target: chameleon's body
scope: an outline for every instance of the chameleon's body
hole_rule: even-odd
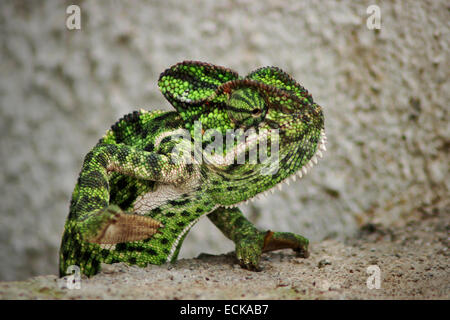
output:
[[[98,272],[102,263],[124,262],[141,266],[175,261],[186,234],[199,218],[206,214],[215,225],[236,244],[236,255],[241,265],[249,269],[258,269],[261,252],[284,248],[292,248],[303,256],[307,255],[308,240],[292,233],[259,231],[242,215],[236,205],[270,189],[291,177],[304,174],[325,148],[324,122],[322,110],[303,87],[278,68],[271,67],[259,69],[242,78],[232,70],[204,63],[187,61],[173,66],[162,73],[158,83],[163,94],[177,110],[172,112],[152,111],[135,111],[118,121],[86,156],[71,202],[60,250],[60,274],[64,276],[69,265],[78,265],[83,273],[89,276]],[[239,139],[208,156],[198,158],[195,152],[195,139],[199,139],[202,151],[213,140],[210,128],[222,134],[238,129],[254,130],[245,143]],[[264,173],[262,169],[267,168],[267,162],[249,163],[249,153],[265,140],[268,146],[273,140],[279,144],[276,170]],[[245,162],[238,164],[235,160],[241,155],[245,155]],[[276,150],[271,143],[268,154],[275,154]],[[198,131],[194,125],[201,122],[202,129]],[[188,131],[191,139],[182,139]],[[174,149],[182,152],[175,155]],[[275,131],[280,135],[271,136]],[[273,162],[268,165],[273,169]]]

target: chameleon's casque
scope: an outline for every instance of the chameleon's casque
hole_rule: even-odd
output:
[[[314,102],[310,94],[290,76],[276,67],[260,68],[243,77],[229,69],[201,62],[185,61],[169,68],[161,74],[158,82],[161,92],[176,110],[171,112],[139,110],[127,115],[114,124],[86,156],[73,193],[60,251],[60,274],[65,275],[70,265],[78,265],[83,273],[89,276],[98,272],[102,263],[123,262],[140,266],[163,263],[176,260],[181,245],[190,228],[205,214],[228,238],[235,242],[237,260],[245,268],[258,270],[261,252],[291,247],[301,256],[307,257],[308,240],[296,234],[284,232],[260,231],[243,216],[237,205],[273,190],[284,182],[305,174],[325,149],[324,119],[321,107]],[[252,154],[258,154],[258,161],[250,161]],[[265,149],[266,157],[254,152]]]

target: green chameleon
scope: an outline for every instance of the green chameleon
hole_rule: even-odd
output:
[[[161,264],[175,261],[183,241],[192,226],[205,214],[235,245],[236,257],[241,266],[250,270],[258,270],[261,253],[290,247],[301,257],[308,257],[308,240],[302,236],[287,232],[276,232],[258,229],[243,216],[237,205],[273,191],[275,187],[305,174],[325,149],[324,117],[321,107],[314,102],[310,94],[290,76],[275,66],[260,68],[243,77],[230,69],[197,61],[184,61],[169,68],[161,74],[158,83],[161,92],[176,110],[168,112],[139,110],[126,115],[111,127],[92,150],[85,157],[77,183],[73,192],[60,250],[60,275],[65,276],[70,265],[77,265],[83,274],[90,276],[99,272],[101,263],[123,262],[143,267],[149,264]],[[266,160],[250,161],[251,152],[266,144]],[[205,152],[212,143],[216,149]],[[218,134],[226,135],[226,139],[220,140]]]

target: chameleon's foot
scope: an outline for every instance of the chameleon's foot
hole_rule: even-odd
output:
[[[266,234],[264,240],[264,246],[262,250],[264,252],[266,252],[281,249],[285,249],[289,248],[294,250],[297,254],[297,256],[305,258],[309,257],[309,253],[308,248],[309,240],[299,235],[293,233],[287,232],[274,232],[269,230]]]
[[[159,228],[163,226],[160,222],[148,217],[129,213],[125,213],[117,206],[111,205],[93,217],[91,217],[85,221],[83,235],[88,242],[102,244],[113,244],[147,239],[157,232]]]
[[[251,237],[245,238],[240,241],[236,243],[236,247],[235,250],[237,259],[242,268],[247,269],[253,271],[261,271],[261,268],[259,267],[259,263],[262,252],[264,242],[264,238],[263,234],[259,234]]]
[[[276,250],[289,248],[294,250],[299,257],[307,258],[309,256],[308,247],[309,240],[299,235],[288,232],[274,232],[270,230],[266,232],[258,231],[258,234],[253,234],[243,238],[236,243],[236,256],[241,266],[246,269],[254,271],[261,271],[259,264],[260,258],[262,253]]]

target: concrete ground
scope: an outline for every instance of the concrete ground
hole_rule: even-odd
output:
[[[356,237],[342,242],[333,239],[311,244],[311,256],[307,259],[297,258],[290,249],[264,254],[261,261],[263,272],[252,272],[241,269],[234,259],[233,253],[216,256],[203,254],[194,259],[182,259],[173,264],[143,268],[122,264],[104,265],[101,273],[89,279],[81,278],[81,289],[66,289],[66,279],[58,279],[56,275],[41,276],[22,281],[0,283],[0,299],[7,299],[276,299],[450,299],[449,247],[450,215],[447,207],[420,211],[408,222],[402,226],[389,228],[371,224],[365,225]],[[380,275],[379,288],[368,288],[378,285],[375,279],[378,270]]]

